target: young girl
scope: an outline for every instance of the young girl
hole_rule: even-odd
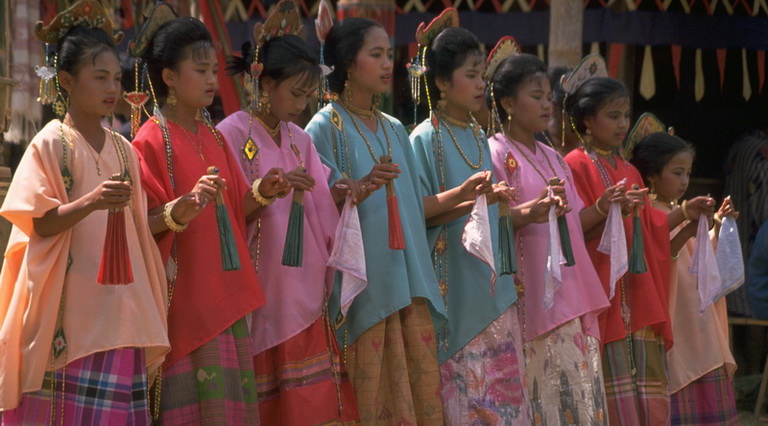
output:
[[[401,221],[405,249],[393,250],[388,245],[388,207],[386,190],[378,190],[358,206],[364,245],[368,284],[350,306],[346,319],[337,322],[337,336],[345,351],[345,362],[356,392],[361,419],[365,422],[441,424],[443,420],[435,332],[443,326],[445,310],[431,264],[424,225],[421,187],[418,181],[415,159],[405,130],[399,121],[378,111],[373,100],[389,88],[392,77],[392,49],[388,33],[378,24],[366,19],[350,18],[333,27],[326,40],[324,55],[327,65],[334,67],[328,81],[332,91],[339,94],[341,100],[330,104],[315,115],[306,128],[324,163],[331,169],[330,184],[345,176],[379,188],[389,183],[400,207],[394,212]],[[331,318],[338,319],[339,306],[331,306]],[[391,155],[392,164],[379,162],[382,155]]]
[[[164,297],[165,283],[162,263],[147,223],[145,196],[137,159],[128,142],[115,132],[101,127],[101,117],[111,115],[120,93],[120,67],[111,24],[102,6],[96,2],[81,1],[59,14],[49,26],[35,29],[40,40],[56,45],[55,76],[48,84],[58,83],[59,100],[68,99],[68,108],[62,103],[63,120],[52,120],[32,140],[17,170],[1,212],[13,225],[0,280],[0,406],[3,424],[77,424],[95,419],[106,424],[149,424],[147,371],[155,374],[169,348]],[[109,210],[124,210],[126,242],[132,279],[122,285],[101,284],[97,278],[104,249]]]
[[[736,367],[729,345],[726,302],[724,298],[707,308],[702,315],[699,310],[700,297],[697,288],[697,277],[688,272],[694,251],[698,220],[691,220],[683,223],[671,232],[672,248],[672,263],[670,293],[670,311],[675,339],[674,345],[667,353],[669,380],[668,388],[671,395],[671,424],[737,424],[738,420],[731,379]],[[693,147],[679,138],[662,132],[648,134],[633,150],[632,163],[637,167],[651,191],[652,207],[666,214],[680,208],[676,203],[687,189],[695,153]],[[719,218],[737,215],[730,200],[725,200],[719,210]]]
[[[290,188],[279,188],[282,174],[276,170],[251,190],[240,177],[239,167],[226,142],[209,121],[196,119],[200,110],[212,103],[216,88],[216,57],[209,32],[200,21],[189,17],[175,18],[168,4],[160,3],[146,21],[132,53],[143,58],[148,70],[147,78],[157,102],[162,102],[161,116],[154,116],[141,127],[132,144],[142,159],[142,180],[147,188],[151,225],[169,270],[169,333],[172,349],[164,365],[160,403],[161,421],[177,424],[250,422],[259,417],[250,340],[244,316],[264,304],[264,299],[255,271],[251,268],[245,236],[245,218],[265,204],[264,200]],[[222,236],[217,230],[217,206],[212,208],[219,190],[230,223],[240,269],[224,272],[219,247]],[[211,166],[218,168],[218,175],[208,171]]]
[[[573,178],[584,205],[580,217],[588,251],[605,290],[609,295],[611,257],[597,250],[611,203],[620,201],[628,248],[632,246],[633,214],[639,214],[647,273],[626,273],[615,284],[615,295],[611,300],[611,307],[599,316],[603,346],[603,368],[610,424],[665,424],[669,416],[669,403],[665,362],[665,347],[671,347],[672,333],[668,309],[670,247],[667,233],[670,226],[676,226],[682,218],[681,212],[670,219],[663,213],[651,208],[645,197],[647,190],[638,171],[617,153],[629,129],[630,106],[628,92],[620,81],[605,77],[588,78],[592,69],[606,69],[601,58],[590,57],[579,65],[568,79],[583,84],[572,87],[566,99],[566,109],[578,134],[585,140],[585,146],[572,151],[564,158],[573,171]],[[699,216],[708,201],[703,198],[687,203],[689,217]],[[618,185],[625,178],[625,185]]]
[[[512,190],[502,185],[491,186],[491,158],[485,135],[470,114],[478,110],[483,103],[485,58],[478,39],[467,30],[450,26],[436,34],[431,29],[459,22],[456,9],[448,9],[427,26],[423,37],[416,33],[420,43],[425,45],[428,91],[441,100],[432,116],[414,129],[411,138],[419,169],[429,241],[433,251],[434,266],[449,315],[447,328],[437,330],[444,413],[446,424],[457,425],[470,424],[483,419],[505,424],[530,424],[522,360],[520,328],[517,316],[517,294],[511,275],[499,276],[493,284],[495,272],[463,247],[462,238],[468,217],[477,196],[488,196],[487,214],[490,224],[494,257],[499,260],[498,220],[499,210],[496,202],[509,202]]]
[[[324,184],[330,171],[322,163],[308,135],[291,122],[302,112],[317,88],[322,73],[316,56],[298,35],[288,34],[263,42],[261,33],[256,35],[260,58],[253,59],[264,67],[258,79],[262,96],[261,108],[253,107],[233,114],[218,125],[219,130],[231,142],[249,185],[263,174],[263,165],[282,168],[293,189],[303,191],[304,223],[303,261],[300,267],[285,266],[281,263],[291,207],[291,197],[279,199],[258,215],[249,234],[254,263],[268,303],[253,312],[251,334],[262,424],[298,425],[359,420],[354,392],[345,370],[340,364],[339,352],[325,308],[331,281],[326,267],[339,217],[337,205],[343,204],[347,191],[342,185],[358,189],[357,181],[342,178],[330,188]],[[263,29],[267,34],[284,20],[300,16],[293,0],[283,0],[268,17]],[[241,60],[240,72],[249,72],[251,65]],[[292,22],[291,28],[300,33],[303,29],[298,22]],[[284,12],[289,5],[293,14]]]
[[[546,130],[552,111],[551,92],[545,64],[535,55],[521,54],[504,59],[489,80],[493,85],[493,96],[488,99],[499,113],[504,130],[489,139],[496,175],[516,187],[521,200],[537,199],[552,177],[564,181],[565,196],[574,210],[565,214],[576,264],[561,267],[562,279],[550,307],[545,305],[545,283],[548,279],[547,254],[550,231],[546,223],[517,224],[519,271],[517,275],[524,289],[522,298],[527,382],[533,415],[550,422],[564,424],[601,424],[606,422],[605,397],[601,365],[598,316],[609,304],[586,249],[578,213],[583,207],[569,168],[555,150],[535,139],[535,133]]]

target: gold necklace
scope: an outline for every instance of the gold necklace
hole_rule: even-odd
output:
[[[592,146],[591,149],[599,155],[603,156],[604,157],[609,157],[611,156],[613,152],[612,149],[605,150],[603,149],[598,148],[594,146]]]
[[[469,126],[469,121],[465,121],[457,119],[445,113],[440,112],[440,117],[444,119],[447,122],[460,128],[465,129]]]
[[[475,137],[479,154],[479,159],[477,164],[475,164],[470,161],[460,145],[450,127],[442,118],[445,118],[445,114],[440,114],[439,116],[442,123],[444,127],[445,127],[455,146],[459,152],[465,163],[473,169],[479,169],[483,162],[483,152],[481,143],[479,139]]]
[[[353,124],[357,131],[363,139],[365,143],[374,162],[374,163],[378,164],[379,160],[376,156],[376,154],[372,146],[357,123],[357,120],[354,115],[350,114]],[[381,115],[377,112],[376,116],[378,124],[384,133],[386,139],[387,147],[387,153],[391,159],[392,153],[391,143],[390,139],[386,130],[383,126]]]
[[[258,115],[253,115],[256,119],[262,126],[272,138],[273,138],[277,137],[280,132],[280,121],[278,121],[277,125],[273,128],[269,127]]]
[[[101,177],[100,159],[101,161],[101,152],[96,153],[96,151],[86,139],[85,144],[90,155],[93,159],[95,163],[97,171],[97,175]],[[73,123],[65,123],[69,129],[69,139],[72,140],[71,129],[76,128]],[[102,152],[105,145],[102,143]]]
[[[527,149],[523,146],[518,146],[518,150],[545,182],[548,186],[550,183],[550,179],[548,179],[527,154],[525,151]],[[557,178],[559,182],[560,179],[552,164],[547,155],[546,152],[542,152],[543,155],[550,169],[554,175],[553,177]],[[523,145],[520,142],[514,141],[505,135],[505,137],[511,144],[516,145]],[[534,145],[536,142],[534,140]]]
[[[171,120],[167,120],[174,124],[178,127],[185,133],[186,133],[188,137],[192,143],[201,159],[201,160],[205,162],[205,158],[202,152],[202,147],[203,143],[199,139],[197,135],[192,133],[182,125]],[[195,125],[197,125],[197,121],[195,121]]]
[[[376,110],[368,110],[361,108],[356,107],[346,102],[340,102],[345,109],[349,112],[363,119],[368,120],[373,119],[376,115]]]

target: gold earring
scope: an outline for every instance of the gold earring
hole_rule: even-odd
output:
[[[177,102],[177,99],[175,94],[175,90],[173,87],[169,87],[169,90],[168,95],[166,99],[166,104],[170,106],[176,106]]]
[[[271,105],[268,93],[265,91],[260,98],[259,101],[257,108],[261,113],[265,114],[269,114],[271,111]]]
[[[380,95],[378,94],[374,94],[372,97],[372,110],[374,111],[378,110],[378,109],[380,102]]]
[[[343,98],[344,102],[348,104],[351,104],[352,96],[353,91],[350,83],[351,75],[349,71],[347,73],[347,77],[344,83]]]
[[[650,184],[650,186],[648,194],[649,199],[651,203],[655,203],[657,198],[657,193],[656,195],[655,190],[653,182],[649,182]]]
[[[587,128],[585,133],[587,134],[585,135],[591,136],[592,134],[591,128]]]
[[[439,108],[437,109],[443,111],[445,107],[447,103],[447,101],[445,99],[446,96],[444,91],[440,91],[440,99],[437,106]]]

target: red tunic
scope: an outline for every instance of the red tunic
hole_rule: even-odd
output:
[[[141,127],[132,144],[140,159],[142,183],[147,193],[149,211],[190,191],[210,165],[218,167],[222,178],[226,179],[228,188],[223,193],[240,258],[241,270],[223,272],[215,207],[212,203],[180,233],[176,234],[177,246],[178,272],[168,316],[169,336],[172,350],[166,358],[165,367],[169,366],[221,333],[243,316],[264,304],[264,298],[255,272],[251,265],[246,239],[246,229],[243,211],[243,199],[250,189],[239,176],[239,167],[229,148],[218,146],[216,139],[203,123],[197,122],[197,137],[193,139],[177,125],[169,123],[172,153],[175,190],[171,186],[163,138],[159,125],[150,119]],[[167,231],[155,236],[165,263],[169,259],[174,233]]]
[[[664,338],[667,351],[672,347],[672,333],[668,307],[669,293],[670,249],[668,220],[665,213],[653,208],[647,200],[640,213],[644,239],[645,257],[649,272],[641,274],[627,273],[624,278],[631,314],[631,332],[636,331],[651,325],[654,331]],[[582,147],[571,152],[564,158],[573,171],[573,179],[586,208],[590,207],[604,193],[606,186],[598,168]],[[617,283],[616,294],[611,301],[611,307],[599,315],[599,320],[603,344],[622,339],[627,336],[621,312],[621,291]],[[605,160],[597,156],[612,185],[627,177],[627,188],[635,184],[644,187],[641,175],[635,167],[617,156],[615,169]],[[596,250],[601,240],[600,235],[586,242],[588,251],[607,294],[609,290],[610,256]],[[628,248],[632,246],[633,218],[625,218],[624,223]]]

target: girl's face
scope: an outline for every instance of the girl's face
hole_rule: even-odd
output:
[[[89,115],[100,117],[111,115],[114,110],[121,90],[121,70],[118,57],[114,52],[107,51],[101,53],[94,57],[88,57],[81,59],[80,69],[75,76],[66,71],[61,71],[59,77],[60,85],[69,93],[70,109]]]
[[[317,81],[312,78],[308,78],[307,74],[297,74],[278,83],[268,77],[263,78],[263,87],[268,92],[271,106],[270,111],[272,115],[280,121],[295,121],[301,113],[306,107],[311,97],[316,93],[317,87]]]
[[[461,66],[453,71],[451,81],[447,82],[439,78],[436,79],[436,83],[439,89],[444,92],[448,107],[457,110],[462,116],[468,112],[476,112],[480,110],[484,102],[484,91],[486,84],[483,78],[485,67],[484,59],[480,55],[469,54]]]
[[[585,119],[585,124],[588,130],[591,130],[592,139],[592,143],[599,148],[608,149],[614,148],[620,146],[626,137],[630,124],[630,105],[628,97],[623,96],[604,103],[598,110],[596,114]]]
[[[548,78],[544,74],[532,76],[522,83],[518,89],[516,96],[503,99],[501,104],[504,106],[506,114],[511,117],[510,122],[510,128],[519,130],[531,134],[543,131],[547,129],[552,113],[552,95]]]
[[[393,52],[389,37],[384,29],[374,25],[366,32],[363,44],[354,61],[349,68],[349,81],[352,89],[373,95],[383,93],[389,90],[392,80]]]
[[[649,177],[648,179],[659,200],[666,202],[680,199],[684,194],[688,187],[692,168],[693,156],[691,152],[687,151],[681,151],[674,155],[658,175]]]
[[[163,72],[163,79],[169,87],[169,94],[172,88],[178,103],[195,109],[206,107],[212,104],[218,84],[217,80],[218,66],[215,50],[211,47],[205,49],[202,55],[194,55],[190,53],[177,66],[175,70],[165,68]]]

